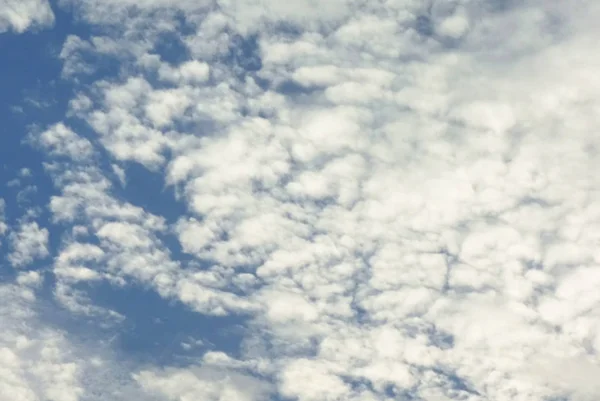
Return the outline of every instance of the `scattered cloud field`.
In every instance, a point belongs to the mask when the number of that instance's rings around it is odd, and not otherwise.
[[[0,147],[0,401],[140,401],[410,401],[593,401],[600,397],[600,156],[600,58],[597,54],[599,3],[591,1],[416,0],[178,0],[0,0],[0,95],[3,125]]]

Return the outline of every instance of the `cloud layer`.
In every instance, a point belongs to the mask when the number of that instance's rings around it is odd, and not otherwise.
[[[210,351],[185,366],[134,366],[127,373],[126,387],[166,400],[231,400],[296,399],[300,401],[417,399],[422,400],[594,400],[600,393],[596,378],[600,362],[599,227],[598,179],[594,173],[599,165],[598,117],[600,88],[595,39],[600,8],[591,1],[572,6],[560,2],[388,1],[374,3],[337,0],[321,5],[305,0],[284,7],[277,1],[180,2],[178,6],[158,0],[135,3],[118,1],[66,1],[81,18],[97,28],[96,37],[68,37],[61,54],[64,79],[75,83],[68,115],[33,138],[47,158],[46,169],[58,190],[49,203],[53,224],[65,230],[51,263],[54,301],[79,319],[96,318],[117,326],[125,317],[96,303],[91,288],[100,282],[120,289],[137,284],[202,315],[243,317],[244,337],[238,354]],[[48,255],[46,229],[31,221],[10,233],[12,266],[22,268]],[[152,210],[126,194],[137,168],[176,195],[170,206]],[[86,400],[86,386],[72,376],[60,376],[69,398],[54,387],[33,387],[11,369],[23,400],[35,400],[38,393],[57,401]],[[17,354],[18,344],[10,338],[4,357],[21,364],[44,359],[42,354]],[[168,213],[176,204],[183,207],[182,213]]]

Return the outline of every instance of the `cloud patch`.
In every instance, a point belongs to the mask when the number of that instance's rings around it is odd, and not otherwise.
[[[48,229],[39,226],[37,222],[23,222],[13,231],[9,234],[10,248],[10,252],[8,255],[8,260],[13,266],[18,268],[26,266],[39,259],[49,256],[48,244],[49,238],[49,233]]]
[[[51,7],[47,0],[2,0],[0,3],[0,33],[8,31],[12,31],[16,33],[22,33],[30,29],[39,28],[44,28],[53,25],[55,18]]]

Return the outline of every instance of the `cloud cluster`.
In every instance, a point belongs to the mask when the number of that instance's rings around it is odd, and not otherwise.
[[[167,400],[261,400],[271,395],[300,401],[416,399],[428,400],[594,400],[600,395],[596,379],[600,364],[599,226],[598,177],[600,143],[597,134],[600,84],[594,38],[600,7],[588,1],[575,8],[557,1],[510,2],[434,1],[426,3],[400,0],[371,3],[338,0],[322,5],[306,0],[284,8],[279,2],[223,1],[214,6],[185,1],[172,8],[164,1],[137,2],[70,2],[87,22],[109,27],[95,38],[69,38],[62,55],[70,77],[92,76],[84,61],[90,55],[119,62],[119,73],[82,86],[70,104],[69,119],[45,129],[37,143],[49,154],[47,167],[59,192],[49,204],[55,223],[71,228],[53,262],[56,298],[73,313],[118,318],[95,304],[80,284],[102,281],[121,287],[134,282],[207,315],[245,315],[249,320],[239,356],[209,353],[192,367],[145,367],[132,375],[139,387]],[[121,196],[114,182],[127,183],[133,162],[159,178],[187,210],[173,222]],[[175,35],[186,59],[177,63],[158,44],[165,35]],[[179,258],[166,239],[175,240],[186,258]],[[116,169],[104,169],[106,154]]]
[[[38,259],[42,259],[49,256],[48,245],[49,233],[46,228],[39,227],[38,222],[23,222],[18,228],[10,233],[8,238],[10,242],[10,252],[8,255],[8,261],[15,267],[22,267],[30,264]]]
[[[36,272],[20,273],[15,283],[3,283],[0,287],[0,316],[2,316],[2,332],[0,336],[0,400],[33,401],[48,399],[59,401],[76,401],[84,393],[79,379],[83,369],[79,361],[73,358],[71,346],[63,333],[40,322],[35,309],[36,303],[35,290],[42,284],[42,276]]]
[[[251,401],[259,399],[266,399],[269,394],[269,389],[267,385],[259,380],[232,370],[207,364],[203,367],[187,369],[173,369],[162,372],[143,371],[134,375],[135,379],[144,391],[151,393],[157,393],[169,400],[192,400],[200,398],[209,401],[231,400],[236,401]]]
[[[51,26],[54,22],[54,14],[47,0],[2,0],[0,3],[0,34],[10,30],[16,33],[22,33],[30,29],[40,27],[46,27]]]

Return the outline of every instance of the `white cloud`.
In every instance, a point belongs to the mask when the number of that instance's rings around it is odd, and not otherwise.
[[[326,363],[313,362],[306,360],[296,360],[288,365],[282,375],[281,391],[282,395],[303,401],[322,400],[330,401],[350,398],[351,389],[335,372],[331,372]]]
[[[2,0],[0,3],[0,34],[10,30],[18,33],[22,33],[29,29],[40,27],[46,27],[51,26],[54,22],[54,14],[47,0]]]
[[[571,396],[585,400],[599,397],[592,376],[572,374],[559,383],[542,379],[569,363],[571,372],[595,372],[600,362],[600,300],[596,295],[600,211],[594,196],[600,183],[593,173],[599,165],[597,108],[600,92],[594,43],[599,7],[587,2],[578,11],[557,1],[510,4],[499,10],[490,3],[432,1],[431,8],[409,0],[359,5],[341,0],[317,6],[308,0],[283,5],[245,1],[220,2],[213,12],[185,1],[179,4],[195,32],[179,35],[194,60],[173,66],[151,52],[156,31],[174,29],[171,16],[150,12],[167,6],[159,0],[142,2],[132,17],[146,24],[132,25],[119,43],[148,34],[145,44],[132,44],[120,81],[99,81],[72,103],[73,116],[87,120],[110,155],[120,162],[138,161],[153,174],[163,174],[189,211],[171,227],[163,218],[116,198],[108,175],[64,150],[73,163],[47,165],[61,193],[49,203],[56,221],[86,226],[90,244],[83,235],[65,244],[53,267],[67,296],[75,281],[104,279],[114,283],[137,282],[153,288],[163,297],[182,301],[200,313],[218,315],[245,313],[251,318],[239,363],[272,379],[280,396],[300,399],[386,400],[393,394],[428,400],[532,400]],[[148,368],[135,376],[141,386],[168,399],[259,399],[265,394],[258,382],[235,371],[201,367],[160,370]],[[262,85],[222,61],[234,33],[258,32]],[[117,25],[130,1],[80,4],[85,19],[106,24],[109,9]],[[174,260],[162,237],[173,234],[192,262]],[[105,55],[114,43],[108,40],[87,50]],[[67,148],[55,140],[44,143],[50,153]]]
[[[210,401],[220,401],[224,400],[239,401],[255,401],[267,399],[269,388],[267,384],[251,376],[229,370],[206,367],[193,369],[171,369],[163,371],[141,371],[133,376],[145,391],[152,394],[162,394],[166,400],[191,400],[200,399]]]
[[[182,63],[178,68],[171,67],[169,64],[159,62],[158,74],[160,78],[168,82],[177,83],[181,85],[184,84],[201,84],[206,82],[210,76],[210,68],[207,63],[196,61],[198,60],[193,60]]]
[[[39,140],[42,146],[47,149],[51,154],[59,156],[65,156],[75,160],[79,160],[81,161],[89,159],[93,154],[93,149],[92,145],[88,140],[77,135],[69,128],[61,123],[54,125],[39,135]]]
[[[8,229],[8,227],[5,221],[6,216],[5,215],[5,203],[4,199],[0,198],[0,237],[4,236],[6,233]]]
[[[74,243],[67,246],[58,256],[55,261],[54,273],[60,278],[77,281],[83,281],[96,280],[101,278],[100,273],[87,266],[88,263],[97,263],[102,261],[105,257],[105,253],[100,247],[90,244]]]
[[[49,236],[49,231],[45,228],[40,227],[37,222],[23,222],[16,230],[11,232],[9,236],[10,246],[10,252],[8,255],[9,262],[15,267],[22,267],[28,265],[37,260],[49,256],[48,244]]]
[[[69,358],[70,349],[63,333],[44,327],[37,322],[32,305],[35,298],[31,286],[35,287],[41,281],[38,274],[30,271],[19,277],[20,285],[0,284],[1,311],[3,328],[0,341],[0,394],[19,401],[34,401],[43,397],[60,401],[77,401],[82,392],[79,382],[81,371],[80,366]]]

